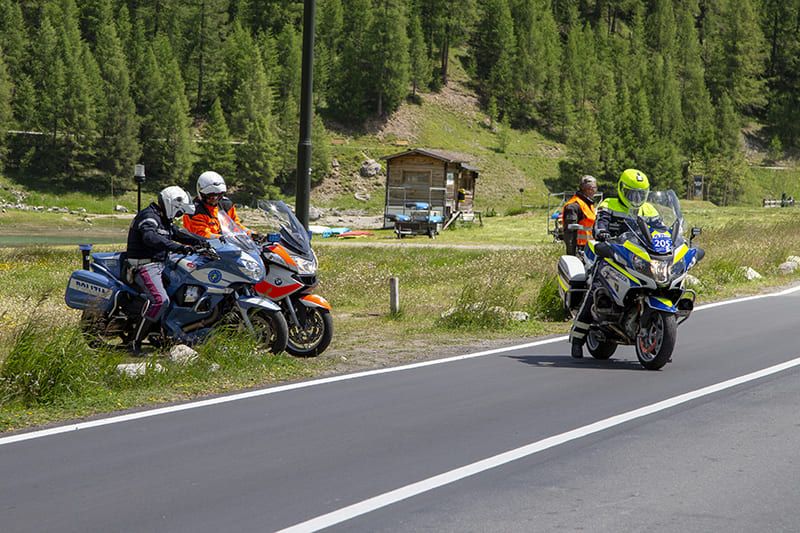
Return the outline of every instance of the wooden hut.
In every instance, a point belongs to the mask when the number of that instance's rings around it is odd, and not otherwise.
[[[476,181],[479,175],[478,169],[469,162],[474,158],[464,154],[443,150],[418,148],[385,157],[387,181],[386,187],[384,224],[386,228],[392,224],[386,215],[405,214],[412,204],[427,203],[432,213],[440,215],[444,218],[445,223],[458,216],[463,216],[466,221],[474,218],[473,207]]]

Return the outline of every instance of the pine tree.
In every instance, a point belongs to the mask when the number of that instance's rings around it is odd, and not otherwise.
[[[324,125],[322,121],[318,115],[314,115],[312,122],[311,140],[312,144],[311,167],[311,177],[312,185],[319,184],[328,173],[330,168],[331,160],[329,137]]]
[[[676,51],[678,76],[680,81],[681,109],[684,126],[682,147],[691,159],[707,157],[711,151],[714,143],[713,120],[713,112],[709,93],[706,87],[697,31],[695,25],[695,13],[687,6],[678,11]]]
[[[408,30],[409,42],[409,59],[410,75],[412,83],[412,93],[415,97],[419,87],[426,87],[430,81],[431,70],[431,66],[428,58],[427,49],[422,31],[422,26],[418,15],[414,14],[409,20]]]
[[[251,74],[254,68],[254,61],[260,56],[259,51],[252,36],[241,24],[239,20],[235,20],[232,25],[230,34],[224,44],[223,57],[225,67],[220,86],[220,99],[223,110],[230,113],[234,107],[233,101],[235,92]],[[237,128],[232,126],[232,131],[237,132]]]
[[[372,108],[367,90],[370,85],[369,77],[371,52],[369,49],[364,28],[370,28],[372,24],[372,8],[370,0],[343,0],[344,11],[348,13],[342,31],[341,42],[342,49],[337,68],[332,78],[331,101],[333,110],[337,117],[350,123],[359,122],[368,116]]]
[[[513,67],[515,59],[515,39],[511,14],[507,0],[479,0],[479,17],[471,45],[471,53],[474,59],[476,73],[479,79],[483,81],[484,89],[487,96],[493,96],[496,100],[500,112],[503,116],[512,109],[513,77]]]
[[[299,128],[299,105],[300,97],[302,49],[299,37],[291,25],[286,25],[278,36],[279,61],[282,67],[278,79],[278,129],[280,133],[279,138],[281,143],[278,153],[280,160],[278,169],[281,185],[294,180],[297,155],[297,132]]]
[[[11,0],[0,0],[0,46],[4,50],[5,61],[9,74],[15,79],[22,75],[27,69],[26,63],[28,56],[26,30],[19,1]]]
[[[13,122],[12,103],[12,90],[13,86],[3,57],[2,49],[0,49],[0,172],[5,167],[7,151],[6,132],[10,127]]]
[[[199,145],[199,153],[195,168],[196,175],[207,170],[213,170],[224,176],[234,176],[236,170],[235,153],[228,128],[219,98],[217,98],[212,105],[208,120],[202,129],[202,141]]]
[[[404,0],[374,0],[374,16],[368,32],[367,45],[371,52],[368,97],[370,101],[374,102],[376,115],[382,117],[396,110],[408,91],[409,77],[409,42],[406,30],[407,23]]]
[[[717,0],[709,3],[709,8],[704,18],[706,69],[707,82],[713,98],[717,101],[725,91],[730,95],[737,111],[741,113],[751,113],[763,106],[766,102],[764,87],[765,83],[762,76],[765,68],[766,50],[763,35],[751,0]]]
[[[193,88],[193,104],[196,111],[204,110],[216,97],[218,88],[217,83],[223,68],[221,51],[228,29],[228,0],[193,0],[182,7],[186,12],[186,20],[184,24],[186,31],[186,79]]]
[[[58,39],[55,30],[50,22],[49,16],[45,15],[42,20],[37,37],[37,46],[32,51],[32,83],[36,97],[36,110],[28,124],[48,135],[36,140],[35,156],[27,159],[36,170],[52,176],[56,171],[57,163],[60,159],[59,135],[62,130],[63,120],[61,113],[63,107],[65,79],[64,66],[59,49]]]
[[[111,16],[110,3],[106,1],[108,8],[100,12],[100,20],[96,29],[96,41],[95,58],[100,67],[103,85],[103,104],[98,119],[100,135],[98,146],[99,168],[117,177],[128,177],[133,166],[140,153],[138,142],[139,123],[134,102],[130,92],[129,74],[126,59]]]
[[[247,202],[251,203],[258,199],[274,196],[277,191],[273,185],[275,173],[274,160],[275,140],[270,127],[265,118],[259,117],[247,123],[244,140],[237,151],[238,168],[237,173],[237,183],[239,194],[245,198]]]
[[[664,139],[671,139],[679,136],[681,126],[680,122],[681,116],[680,97],[678,85],[672,62],[669,56],[665,57],[656,52],[652,61],[652,76],[650,82],[651,92],[651,113],[656,135]]]

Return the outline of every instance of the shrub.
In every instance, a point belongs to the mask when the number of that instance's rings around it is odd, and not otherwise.
[[[106,375],[114,371],[115,357],[108,352],[91,349],[85,342],[77,326],[52,326],[39,322],[34,318],[29,318],[12,339],[11,348],[0,369],[0,403],[11,400],[19,400],[27,404],[52,404],[62,398],[79,395],[88,389],[101,383]]]
[[[534,307],[536,316],[543,319],[553,321],[562,321],[566,319],[566,313],[563,302],[559,294],[558,281],[556,276],[547,276],[543,281],[537,294]]]
[[[439,320],[443,326],[453,329],[500,329],[508,327],[511,323],[508,311],[513,309],[517,302],[517,297],[514,285],[504,278],[500,280],[493,280],[488,283],[470,282],[463,289],[454,307],[444,313]]]

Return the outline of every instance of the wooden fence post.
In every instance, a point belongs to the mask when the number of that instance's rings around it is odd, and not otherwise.
[[[400,309],[399,281],[399,277],[390,277],[390,311],[392,315],[399,313]]]

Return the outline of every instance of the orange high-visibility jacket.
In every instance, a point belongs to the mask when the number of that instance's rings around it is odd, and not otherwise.
[[[583,216],[578,222],[582,227],[582,229],[578,231],[577,240],[577,246],[585,246],[591,236],[593,227],[596,219],[596,209],[594,205],[587,202],[577,194],[576,194],[563,205],[561,216],[563,221],[564,208],[573,203],[578,204],[583,215]]]
[[[183,224],[186,229],[191,232],[205,238],[217,237],[221,234],[221,230],[217,215],[219,208],[223,209],[235,223],[244,228],[239,218],[234,205],[232,201],[226,197],[222,197],[217,206],[210,206],[197,197],[194,201],[195,209],[195,215],[184,215],[183,220]]]

